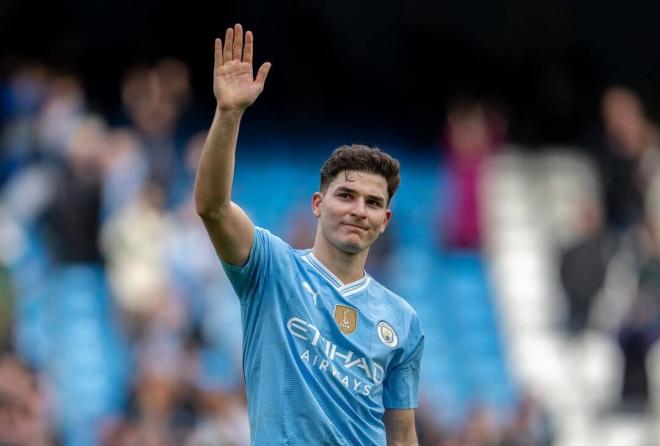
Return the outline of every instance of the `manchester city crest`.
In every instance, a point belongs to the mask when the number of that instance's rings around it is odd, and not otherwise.
[[[391,325],[384,321],[378,323],[377,329],[378,335],[381,341],[387,346],[391,348],[395,348],[398,344],[398,337],[395,331]]]

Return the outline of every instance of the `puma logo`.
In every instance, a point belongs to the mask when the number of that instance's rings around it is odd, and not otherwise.
[[[314,305],[316,305],[317,301],[317,296],[321,293],[319,292],[315,292],[307,282],[303,282],[302,284],[304,289],[310,294],[312,295],[314,301]]]

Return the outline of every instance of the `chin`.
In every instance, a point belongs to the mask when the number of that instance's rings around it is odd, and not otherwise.
[[[342,251],[353,254],[355,254],[365,249],[364,244],[360,242],[357,242],[345,240],[343,241],[339,241],[335,246]]]
[[[360,246],[354,245],[344,245],[346,246],[342,247],[342,251],[353,254],[356,254],[360,252],[364,249]]]

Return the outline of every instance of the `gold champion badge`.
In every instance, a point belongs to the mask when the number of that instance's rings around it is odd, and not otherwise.
[[[357,310],[353,308],[341,305],[336,305],[334,312],[334,317],[340,329],[344,334],[349,334],[356,330],[357,324]]]

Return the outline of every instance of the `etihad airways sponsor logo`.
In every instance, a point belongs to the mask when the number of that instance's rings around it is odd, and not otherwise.
[[[384,377],[384,368],[374,361],[370,361],[365,357],[359,357],[353,352],[349,350],[344,352],[335,344],[321,335],[317,327],[301,318],[293,317],[288,320],[287,329],[293,336],[307,342],[316,349],[311,352],[308,348],[299,356],[304,360],[321,371],[331,374],[347,388],[365,395],[369,395],[374,384],[380,385]],[[368,383],[359,380],[346,374],[346,370],[354,367],[363,371]]]

